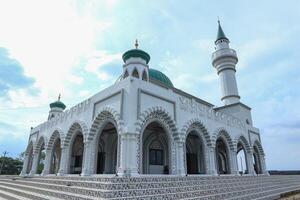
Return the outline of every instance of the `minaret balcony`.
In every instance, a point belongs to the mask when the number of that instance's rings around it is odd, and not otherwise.
[[[224,57],[231,57],[237,60],[237,56],[236,51],[232,49],[227,48],[225,49],[220,49],[216,51],[212,54],[212,61],[213,63],[217,60]]]

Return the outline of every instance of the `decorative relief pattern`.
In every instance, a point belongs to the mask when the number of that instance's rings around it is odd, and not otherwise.
[[[194,114],[197,116],[202,117],[219,122],[228,126],[235,127],[239,129],[244,130],[246,129],[246,126],[244,122],[237,118],[231,115],[218,111],[215,110],[214,107],[211,107],[198,103],[195,99],[191,99],[181,96],[179,98],[179,105],[181,110]]]
[[[44,143],[45,148],[46,146],[46,141],[44,137],[45,136],[41,136],[38,140],[38,141],[35,146],[34,150],[34,154],[39,153],[42,146]]]
[[[254,142],[253,148],[255,145],[258,149],[261,156],[265,156],[265,154],[262,147],[261,143],[257,140]]]
[[[176,141],[180,140],[176,125],[174,121],[172,119],[167,111],[161,107],[153,107],[148,109],[141,113],[136,123],[135,122],[136,128],[136,132],[138,135],[138,146],[139,148],[137,152],[137,168],[140,174],[142,171],[142,138],[143,132],[147,125],[152,122],[157,122],[165,128],[169,137],[171,141],[169,141],[171,151],[170,149],[169,155],[171,159],[170,165],[173,167],[169,169],[171,169],[173,174],[174,172],[175,174],[176,166],[173,164],[177,162],[175,162],[175,141]]]
[[[74,106],[67,110],[66,110],[62,113],[57,115],[53,118],[45,122],[34,128],[34,130],[38,130],[41,132],[48,130],[54,127],[56,127],[60,124],[67,122],[68,120],[72,120],[69,118],[72,118],[74,114],[78,115],[80,113],[84,112],[89,108],[91,101],[91,99],[88,99]]]
[[[234,151],[236,148],[230,136],[228,131],[225,128],[221,127],[216,130],[212,136],[212,146],[215,146],[217,139],[221,137],[222,138],[224,139],[227,144],[229,148],[229,149]]]
[[[252,153],[251,148],[246,138],[242,135],[240,136],[236,138],[235,138],[233,142],[235,147],[236,147],[237,149],[238,143],[241,143],[247,153],[251,153],[251,151]]]
[[[61,143],[63,143],[62,148],[68,146],[71,140],[72,136],[76,130],[80,130],[82,133],[85,140],[85,136],[86,137],[88,133],[88,129],[84,122],[80,121],[74,121],[68,131],[65,138],[64,137],[64,141]]]
[[[211,146],[212,144],[212,143],[209,132],[208,132],[203,123],[199,119],[195,118],[190,120],[182,127],[181,133],[184,139],[185,140],[188,134],[189,133],[194,130],[198,133],[201,139],[203,139],[207,146]]]
[[[92,141],[97,142],[93,140],[95,140],[95,136],[99,131],[103,129],[107,122],[112,122],[116,127],[118,135],[117,152],[117,169],[120,165],[120,156],[121,141],[120,136],[123,132],[123,127],[124,123],[123,120],[121,120],[120,114],[112,108],[108,106],[103,108],[98,112],[98,113],[95,118],[92,125],[87,137],[87,141]],[[94,156],[95,154],[95,148],[93,148],[92,153]]]
[[[116,127],[118,134],[122,134],[123,132],[123,125],[124,125],[123,121],[122,121],[119,113],[112,108],[108,106],[103,108],[98,112],[98,113],[95,118],[92,125],[88,135],[87,140],[93,140],[95,135],[97,134],[97,131],[101,130],[106,123],[106,122],[111,121],[113,122]]]
[[[51,150],[53,146],[56,139],[59,138],[60,138],[61,142],[60,146],[61,145],[62,147],[62,141],[64,141],[64,135],[61,129],[57,128],[52,134],[48,142],[48,144],[46,150]]]

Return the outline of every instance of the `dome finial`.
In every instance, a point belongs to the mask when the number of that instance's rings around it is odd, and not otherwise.
[[[136,39],[135,42],[135,48],[138,49],[139,44],[138,43],[138,39]]]
[[[58,97],[58,101],[60,101],[61,97],[61,93],[59,93]]]

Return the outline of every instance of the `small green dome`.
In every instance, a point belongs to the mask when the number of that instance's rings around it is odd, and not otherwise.
[[[66,105],[62,102],[59,100],[57,101],[56,101],[50,104],[50,108],[52,108],[56,107],[60,108],[64,110],[66,107]]]
[[[150,55],[144,51],[139,49],[132,49],[127,51],[122,55],[122,58],[125,63],[126,61],[127,60],[132,57],[137,57],[141,58],[146,61],[147,65],[149,63],[150,59]]]
[[[159,71],[154,69],[149,69],[149,76],[150,80],[154,80],[159,82],[164,85],[168,87],[172,87],[170,88],[174,87],[172,83],[168,77],[166,75]]]

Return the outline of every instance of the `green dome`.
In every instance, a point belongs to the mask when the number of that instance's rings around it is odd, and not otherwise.
[[[147,65],[149,63],[150,59],[150,55],[144,51],[139,49],[132,49],[127,51],[123,54],[122,58],[125,63],[126,61],[127,60],[132,57],[137,57],[141,58],[146,61]]]
[[[56,101],[50,104],[50,108],[52,108],[56,107],[60,108],[64,110],[66,107],[66,105],[60,101],[58,101],[60,100]]]
[[[164,85],[168,87],[172,87],[170,88],[174,87],[172,83],[168,77],[166,75],[159,71],[154,69],[149,69],[149,76],[150,80],[154,80],[159,82]]]

